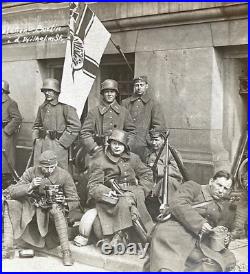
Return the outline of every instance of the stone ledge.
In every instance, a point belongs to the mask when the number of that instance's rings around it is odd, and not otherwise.
[[[96,267],[99,267],[109,271],[134,272],[143,272],[143,266],[147,258],[141,259],[136,255],[131,255],[127,254],[121,255],[107,255],[101,254],[100,250],[95,247],[94,245],[90,245],[82,247],[77,247],[71,243],[71,249],[73,257],[75,261],[80,263]],[[35,249],[39,252],[58,257],[62,257],[60,247],[56,248],[51,250],[43,249]]]

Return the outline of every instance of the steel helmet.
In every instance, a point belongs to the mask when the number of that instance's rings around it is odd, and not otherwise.
[[[10,93],[9,84],[6,80],[2,80],[2,91],[3,89],[5,93]]]
[[[41,92],[43,92],[45,90],[52,90],[58,93],[60,93],[59,81],[56,79],[52,78],[48,78],[44,80],[43,83],[43,87],[41,88]]]
[[[128,149],[128,136],[127,132],[123,131],[124,130],[114,129],[112,133],[108,140],[108,143],[110,143],[112,139],[113,140],[117,141],[121,143],[125,146],[126,149]]]
[[[106,79],[101,85],[101,94],[104,90],[109,89],[114,90],[118,93],[119,93],[118,86],[118,82],[112,79]]]

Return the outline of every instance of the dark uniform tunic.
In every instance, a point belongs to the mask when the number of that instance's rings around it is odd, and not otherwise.
[[[17,134],[16,134],[20,126],[22,121],[22,117],[19,111],[17,103],[13,100],[6,94],[2,94],[2,149],[4,149],[8,158],[8,160],[13,167],[15,168],[15,160],[16,140]],[[2,155],[2,172],[3,174],[8,173],[10,173],[10,171],[7,163],[4,157]]]
[[[129,113],[128,110],[121,106],[115,101],[110,105],[103,101],[100,105],[89,111],[88,115],[82,127],[81,132],[81,137],[86,148],[89,153],[96,145],[98,141],[96,140],[95,136],[99,136],[102,137],[106,136],[110,136],[114,129],[119,129],[123,130],[127,132],[132,132],[135,130],[135,126]]]
[[[34,165],[38,164],[41,153],[47,150],[51,150],[54,151],[57,157],[59,166],[67,170],[68,168],[68,149],[78,135],[81,127],[81,123],[76,112],[75,108],[65,104],[61,103],[56,100],[51,101],[53,102],[45,102],[39,107],[37,115],[33,128],[33,139],[38,138],[36,141],[34,155]],[[51,138],[53,134],[53,130],[57,135],[55,139]],[[41,136],[40,132],[42,132],[41,129],[42,129],[45,136]]]
[[[136,196],[137,206],[141,219],[148,231],[152,229],[153,224],[150,216],[146,209],[144,202],[146,196],[148,195],[152,188],[152,171],[142,163],[140,159],[136,154],[130,153],[129,155],[125,153],[120,157],[113,157],[108,149],[106,153],[99,154],[98,158],[90,162],[89,171],[89,181],[88,185],[89,191],[89,199],[94,199],[100,220],[102,230],[104,235],[111,235],[120,230],[127,228],[132,227],[132,221],[128,203],[124,197],[119,197],[118,203],[112,207],[103,203],[103,194],[108,194],[111,189],[109,183],[109,179],[116,179],[122,189],[132,191]]]
[[[150,271],[158,271],[162,268],[168,269],[174,272],[180,272],[184,271],[187,259],[191,253],[193,251],[198,240],[198,235],[204,223],[208,222],[212,227],[222,224],[224,225],[223,221],[223,211],[228,206],[227,202],[217,201],[210,195],[210,185],[202,186],[192,181],[188,181],[181,186],[174,196],[170,206],[173,217],[168,221],[157,224],[152,236],[152,239],[150,255]],[[210,203],[201,207],[195,209],[190,206],[204,201],[211,201]]]
[[[65,197],[76,201],[68,202],[69,212],[78,207],[79,203],[75,185],[71,176],[67,171],[57,166],[54,172],[47,178],[45,179],[40,167],[31,167],[25,171],[17,185],[12,185],[9,190],[11,199],[7,201],[9,208],[10,219],[13,226],[14,234],[14,239],[21,239],[30,244],[37,247],[42,247],[46,246],[51,248],[55,246],[55,239],[57,239],[57,234],[53,225],[53,222],[50,222],[50,217],[49,210],[34,206],[29,199],[29,188],[32,181],[35,177],[39,177],[43,178],[42,184],[39,188],[39,192],[42,193],[45,185],[57,184],[62,186]]]
[[[147,143],[146,138],[149,130],[153,128],[164,128],[165,126],[164,117],[159,104],[155,101],[146,93],[141,96],[134,95],[122,101],[122,105],[127,109],[128,109],[134,122],[136,126],[136,137],[133,142],[130,146],[131,150],[132,151],[140,156],[144,163],[145,162],[145,158],[147,154]]]

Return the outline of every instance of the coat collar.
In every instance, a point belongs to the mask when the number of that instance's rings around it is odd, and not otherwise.
[[[10,98],[8,94],[2,93],[2,103],[6,102],[6,101],[10,100]]]
[[[201,188],[202,186],[202,191],[205,201],[209,201],[214,199],[211,194],[211,192],[210,185],[202,185]]]
[[[115,164],[119,163],[119,162],[121,159],[127,161],[130,157],[130,155],[126,152],[125,152],[119,157],[115,157],[115,156],[111,154],[110,149],[108,148],[105,153],[107,158],[113,163],[117,163]]]
[[[108,111],[110,107],[111,108],[115,111],[115,112],[119,114],[121,111],[121,106],[117,103],[116,99],[111,105],[108,104],[103,101],[101,103],[98,107],[100,114],[102,115]]]
[[[141,96],[135,95],[135,94],[130,97],[130,101],[136,101],[137,99],[141,99],[145,104],[151,99],[148,93],[147,92],[145,93]]]
[[[51,101],[46,101],[46,99],[42,105],[43,106],[49,105],[49,104],[54,106],[58,104],[59,102],[57,97],[56,99],[55,99]]]

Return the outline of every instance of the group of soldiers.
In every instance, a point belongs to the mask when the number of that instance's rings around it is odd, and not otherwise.
[[[90,110],[82,126],[74,107],[59,102],[60,86],[56,79],[49,78],[44,80],[41,90],[45,96],[45,102],[39,107],[32,131],[33,145],[33,162],[16,184],[10,184],[5,190],[3,215],[4,221],[3,258],[12,258],[13,241],[20,239],[36,247],[52,248],[61,244],[64,265],[73,265],[67,231],[68,222],[66,216],[74,215],[74,211],[81,208],[83,217],[80,221],[79,233],[88,238],[90,234],[98,247],[102,248],[103,244],[109,245],[111,249],[121,243],[125,245],[132,241],[136,242],[151,243],[149,262],[144,269],[151,271],[178,271],[202,269],[228,270],[235,265],[235,259],[232,253],[228,251],[229,237],[227,232],[223,246],[220,250],[214,251],[208,242],[209,237],[215,233],[215,228],[221,225],[226,225],[224,210],[229,211],[229,202],[226,198],[231,190],[232,180],[229,173],[225,171],[218,171],[205,187],[191,181],[186,181],[182,168],[183,164],[180,153],[167,143],[169,131],[165,129],[164,115],[159,105],[148,92],[149,84],[146,76],[140,76],[133,79],[133,95],[119,104],[117,100],[119,94],[118,83],[112,79],[106,79],[101,85],[101,101],[98,106]],[[83,170],[87,173],[87,200],[82,209],[75,184],[69,171],[69,149],[78,137],[86,153]],[[3,116],[3,148],[6,153],[11,138],[15,139],[22,120],[17,104],[7,95],[10,91],[8,83],[3,80],[2,85],[3,106],[6,112]],[[10,178],[9,166],[15,166],[11,154],[7,152],[3,162],[3,175]],[[169,216],[169,220],[155,224],[159,215]],[[200,251],[198,256],[192,256],[196,249]],[[167,205],[163,200],[167,195]],[[91,217],[87,212],[94,212]]]

